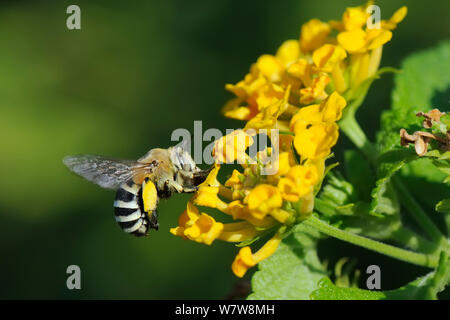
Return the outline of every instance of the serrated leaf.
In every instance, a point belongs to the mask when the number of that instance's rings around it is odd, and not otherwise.
[[[322,278],[319,283],[319,288],[311,294],[311,299],[314,300],[378,300],[385,299],[386,295],[381,291],[374,291],[364,290],[356,288],[342,288],[335,286],[329,278]]]
[[[415,116],[418,111],[426,112],[436,107],[443,111],[449,110],[450,104],[445,100],[438,105],[432,100],[435,92],[444,92],[450,85],[450,41],[447,41],[434,48],[411,55],[403,61],[401,68],[402,72],[395,75],[394,80],[395,88],[392,94],[392,99],[391,110],[384,111],[381,118],[381,129],[377,134],[377,144],[380,154],[385,152],[400,144],[399,129],[404,128],[409,132],[413,132],[421,129],[421,119]]]
[[[320,194],[320,199],[321,199],[336,206],[340,206],[356,201],[356,196],[352,184],[345,180],[342,175],[338,172],[329,172],[327,182]]]
[[[430,151],[425,154],[425,156],[430,157],[436,158],[439,160],[450,160],[450,151],[443,151],[435,149],[435,150]]]
[[[268,299],[309,299],[311,292],[317,289],[318,281],[326,275],[326,271],[324,267],[320,262],[316,250],[316,244],[319,233],[309,230],[300,224],[295,228],[295,232],[283,240],[275,254],[258,264],[258,270],[254,275],[252,279],[252,285],[253,293],[247,298],[251,300]]]
[[[404,128],[411,133],[422,129],[422,118],[415,116],[418,111],[428,112],[432,109],[437,108],[444,112],[449,110],[450,104],[445,94],[450,86],[450,41],[446,41],[434,48],[413,54],[404,60],[401,67],[402,72],[394,76],[395,89],[392,94],[391,109],[383,112],[381,119],[381,128],[377,135],[377,148],[380,155],[400,145],[399,130]],[[422,201],[430,207],[448,191],[443,190],[441,183],[450,181],[450,177],[445,182],[446,176],[436,168],[433,164],[422,157],[421,160],[408,163],[398,164],[402,167],[401,176],[414,196],[420,196]],[[437,150],[432,150],[426,154],[426,158],[448,159],[450,153]],[[437,94],[445,98],[438,101],[434,99]],[[445,116],[440,119],[446,121]]]
[[[402,287],[395,290],[383,291],[375,291],[353,288],[341,288],[333,284],[329,278],[323,278],[319,283],[319,288],[311,294],[311,299],[318,300],[383,300],[387,299],[394,300],[398,299],[405,300],[437,299],[437,294],[443,290],[449,281],[450,273],[450,261],[447,254],[442,253],[440,259],[438,269]]]
[[[398,213],[399,205],[395,193],[389,183],[391,177],[407,163],[418,158],[418,157],[411,149],[394,149],[396,150],[389,151],[383,154],[378,158],[377,179],[375,187],[372,191],[371,213],[375,215],[392,215]]]
[[[319,212],[325,217],[329,218],[331,223],[337,225],[341,228],[353,233],[360,234],[377,239],[389,239],[401,226],[400,216],[397,214],[392,214],[388,216],[377,214],[371,214],[371,204],[364,201],[359,201],[355,193],[356,188],[347,181],[337,172],[336,174],[331,174],[325,186],[320,194],[320,198],[316,198],[315,203],[315,210]],[[398,211],[398,203],[389,203],[385,194],[381,194],[380,199],[379,208],[385,208],[379,211],[389,212],[389,209]],[[394,157],[390,156],[389,159],[397,160],[403,157]],[[393,195],[390,199],[397,199]],[[402,153],[408,150],[401,150]]]

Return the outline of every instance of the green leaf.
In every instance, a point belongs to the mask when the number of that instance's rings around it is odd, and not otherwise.
[[[395,88],[392,94],[391,109],[383,112],[381,119],[381,128],[377,135],[377,145],[378,153],[382,154],[400,146],[399,130],[404,127],[410,134],[422,129],[422,118],[415,116],[418,111],[426,112],[438,107],[442,112],[449,111],[450,105],[446,93],[450,86],[450,41],[446,41],[434,48],[413,54],[404,60],[401,67],[402,72],[395,75],[394,80]],[[431,208],[436,201],[441,198],[441,194],[445,192],[439,184],[447,177],[434,165],[423,157],[423,159],[406,164],[400,163],[402,177],[415,197],[420,196],[423,202]],[[426,157],[433,157],[440,161],[450,157],[450,153],[437,150],[433,150],[427,153]],[[383,180],[379,188],[383,188]],[[445,121],[444,117],[440,119]]]
[[[247,298],[252,300],[267,299],[309,299],[311,292],[317,289],[318,281],[326,275],[326,271],[324,267],[320,262],[316,250],[316,244],[319,233],[301,224],[295,227],[295,232],[283,240],[275,254],[258,264],[259,269],[254,275],[252,279],[252,285],[253,293]]]
[[[444,216],[444,217],[448,232],[450,232],[450,198],[449,198],[441,200],[436,206],[435,209],[438,212],[446,214]]]
[[[446,151],[436,150],[437,149],[430,151],[425,154],[425,156],[429,157],[433,157],[438,159],[436,160],[450,160],[450,151]]]
[[[342,175],[338,172],[330,172],[328,175],[327,183],[322,189],[320,195],[320,199],[321,199],[336,206],[341,206],[353,202],[357,199],[352,184],[345,180]]]
[[[392,177],[396,172],[400,171],[402,176],[407,180],[408,186],[416,189],[415,195],[420,197],[426,203],[434,204],[436,201],[435,197],[442,198],[442,194],[446,192],[439,184],[439,190],[435,190],[437,184],[444,182],[446,177],[445,170],[449,170],[449,166],[446,162],[435,160],[431,161],[431,158],[441,159],[440,157],[445,155],[438,153],[428,153],[424,156],[420,157],[415,153],[413,149],[402,148],[389,151],[383,154],[378,158],[377,179],[375,188],[372,191],[371,213],[376,214],[388,215],[395,214],[398,210],[398,202],[389,182]],[[430,195],[424,196],[424,189],[433,191]]]
[[[443,213],[450,213],[450,198],[440,201],[436,206],[436,211]]]
[[[404,128],[409,132],[413,132],[421,128],[421,119],[415,116],[416,112],[421,111],[426,112],[436,107],[443,111],[449,110],[450,105],[447,98],[442,101],[433,101],[433,96],[438,92],[444,92],[450,87],[450,41],[447,41],[434,48],[421,52],[412,55],[403,61],[401,68],[402,72],[395,75],[394,82],[395,88],[392,94],[392,99],[391,110],[384,111],[381,118],[381,129],[377,135],[377,144],[380,154],[385,152],[400,144],[399,129]]]
[[[392,234],[398,231],[401,226],[400,216],[397,214],[392,214],[388,216],[383,216],[379,214],[371,214],[371,204],[364,201],[359,201],[355,191],[357,188],[347,181],[338,173],[329,175],[328,183],[327,183],[320,194],[320,198],[316,198],[315,203],[315,210],[330,219],[330,223],[336,225],[345,230],[353,233],[360,234],[377,239],[386,239],[391,238]],[[398,203],[388,205],[386,196],[380,196],[383,202],[379,206],[380,208],[384,207],[398,209]],[[390,211],[385,208],[384,211]]]
[[[311,294],[311,299],[318,300],[383,300],[388,299],[397,300],[395,299],[408,300],[437,299],[437,294],[443,290],[449,281],[450,273],[450,261],[444,251],[441,255],[438,268],[434,271],[409,283],[402,287],[395,290],[385,291],[375,291],[353,288],[342,288],[333,284],[329,278],[323,278],[319,283],[319,288]]]
[[[380,300],[386,298],[385,294],[381,291],[374,291],[364,290],[356,288],[342,288],[335,286],[329,278],[322,278],[319,283],[319,289],[315,290],[311,295],[311,300]]]
[[[373,177],[375,176],[371,167],[367,159],[363,156],[361,152],[354,150],[348,150],[344,152],[346,175],[348,178],[349,182],[353,185],[358,198],[362,200],[369,201],[371,189],[375,182]]]
[[[402,167],[399,173],[403,181],[408,187],[413,196],[420,200],[426,206],[427,210],[432,210],[437,202],[444,198],[446,198],[450,192],[449,186],[447,185],[445,180],[448,176],[436,167],[432,158],[425,156],[410,162],[406,165]]]
[[[448,161],[440,161],[434,160],[433,163],[438,169],[446,175],[446,178],[442,181],[445,183],[449,181],[450,181],[450,162]]]
[[[398,213],[399,209],[398,199],[396,197],[395,193],[389,183],[392,176],[408,162],[418,158],[418,157],[411,149],[396,149],[385,153],[380,156],[377,161],[378,165],[377,172],[377,179],[375,188],[372,191],[371,213],[375,215],[392,215]]]
[[[349,232],[380,240],[393,238],[391,236],[401,228],[401,221],[399,215],[390,216],[381,218],[376,216],[370,215],[367,212],[367,215],[357,215],[346,217],[341,218],[341,228]]]

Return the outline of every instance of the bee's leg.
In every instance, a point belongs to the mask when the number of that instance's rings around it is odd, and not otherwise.
[[[148,213],[155,211],[159,200],[157,191],[156,187],[152,181],[148,178],[145,178],[143,183],[142,186],[142,196],[144,211]]]
[[[185,187],[183,190],[183,192],[188,193],[196,192],[198,190],[198,186],[188,186],[190,187]]]
[[[150,228],[152,228],[156,230],[160,229],[159,228],[158,218],[157,209],[153,210],[155,211],[149,213],[149,216]]]
[[[172,185],[178,193],[180,193],[184,192],[184,189],[182,185],[175,181],[172,181],[171,183]],[[167,183],[169,183],[168,181]]]

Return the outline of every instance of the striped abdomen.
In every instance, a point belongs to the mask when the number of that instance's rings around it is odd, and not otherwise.
[[[150,219],[148,213],[144,211],[143,207],[142,192],[142,187],[131,180],[126,183],[122,184],[117,191],[114,204],[115,219],[123,230],[128,233],[138,236],[143,236],[147,235],[149,228],[158,229],[156,210],[150,213]]]

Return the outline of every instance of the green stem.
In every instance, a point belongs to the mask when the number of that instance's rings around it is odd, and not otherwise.
[[[339,125],[341,129],[345,134],[363,153],[370,161],[374,165],[376,161],[376,150],[372,143],[368,139],[363,131],[360,127],[355,118],[354,114],[349,113],[340,121]]]
[[[414,219],[427,233],[433,240],[439,243],[443,240],[443,236],[441,232],[432,221],[416,200],[398,177],[394,176],[391,179],[395,189],[397,191],[402,203],[408,210],[411,214]]]
[[[422,266],[434,268],[438,265],[438,257],[435,255],[427,255],[402,249],[364,237],[342,230],[332,226],[315,216],[310,217],[302,223],[323,233],[333,237],[377,252],[403,261]]]
[[[440,247],[439,245],[428,240],[409,229],[399,225],[399,228],[392,232],[390,239],[394,240],[396,242],[401,245],[417,251],[424,252],[429,254],[439,252]],[[316,197],[314,209],[322,215],[324,216],[331,217],[336,214],[334,206],[327,202],[320,199]],[[369,214],[368,212],[365,214]]]
[[[390,238],[397,243],[410,249],[430,254],[439,252],[439,245],[436,244],[428,240],[417,234],[413,231],[405,227],[400,227],[399,229],[395,230],[392,234]]]

